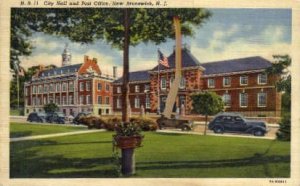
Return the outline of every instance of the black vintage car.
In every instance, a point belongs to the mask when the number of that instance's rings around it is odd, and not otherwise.
[[[47,122],[52,123],[65,124],[65,117],[64,113],[58,112],[54,112],[50,113],[47,113],[47,119],[46,117]]]
[[[157,123],[159,127],[159,129],[162,129],[168,127],[174,128],[178,128],[184,131],[188,131],[192,130],[193,126],[193,122],[188,120],[180,119],[176,119],[173,115],[170,119],[165,117],[162,115],[158,120],[157,118]]]
[[[93,114],[89,112],[80,112],[80,114],[79,112],[75,118],[74,118],[72,122],[74,124],[78,124],[76,125],[80,124],[80,119],[83,117],[85,117]]]
[[[250,120],[244,119],[241,115],[234,113],[223,113],[219,114],[209,123],[208,128],[216,133],[222,133],[227,131],[230,132],[239,132],[252,134],[256,136],[264,136],[267,131],[266,125],[265,122],[261,121]]]
[[[42,123],[46,122],[46,117],[47,117],[46,113],[40,112],[33,112],[29,114],[27,120],[29,122],[37,122]]]

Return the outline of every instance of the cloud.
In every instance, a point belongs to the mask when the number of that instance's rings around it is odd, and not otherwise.
[[[192,52],[200,61],[205,62],[209,62],[223,60],[253,56],[261,56],[266,58],[272,61],[272,55],[277,54],[290,54],[291,47],[289,43],[283,42],[283,38],[286,31],[283,27],[279,26],[275,26],[271,25],[273,26],[268,26],[262,31],[256,35],[240,37],[237,37],[233,40],[229,40],[230,37],[234,37],[237,32],[241,31],[237,26],[233,26],[229,29],[224,31],[219,30],[215,30],[212,37],[209,42],[208,46],[204,48],[197,47],[196,43],[192,43]]]

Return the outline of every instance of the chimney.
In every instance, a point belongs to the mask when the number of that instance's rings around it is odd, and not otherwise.
[[[116,79],[117,77],[117,66],[113,66],[113,78]]]

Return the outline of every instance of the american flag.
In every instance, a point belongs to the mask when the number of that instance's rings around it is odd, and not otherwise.
[[[160,50],[158,50],[158,56],[159,60],[158,58],[160,64],[162,64],[164,66],[169,68],[169,65],[167,57],[164,56]]]

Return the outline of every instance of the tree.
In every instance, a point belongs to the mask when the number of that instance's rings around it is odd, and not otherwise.
[[[191,96],[192,100],[193,112],[200,114],[205,115],[205,126],[204,135],[206,135],[207,123],[209,114],[210,115],[214,115],[222,111],[224,107],[223,101],[222,100],[220,96],[219,96],[214,92],[204,92],[202,93],[198,93]]]
[[[281,109],[282,107],[282,112],[281,116],[282,116],[280,123],[280,127],[277,133],[276,132],[277,138],[277,139],[281,140],[290,141],[291,125],[291,93],[291,75],[289,69],[289,68],[291,64],[291,59],[289,55],[274,55],[273,57],[275,61],[274,62],[271,67],[266,70],[266,73],[271,75],[275,75],[280,77],[278,82],[276,83],[276,87],[278,92],[283,92],[282,97],[282,102]]]
[[[68,37],[72,41],[83,43],[91,43],[97,40],[104,40],[113,47],[123,50],[123,76],[122,103],[123,107],[122,114],[122,120],[128,122],[129,88],[129,46],[134,46],[142,42],[153,42],[157,44],[164,42],[169,38],[175,37],[172,21],[172,17],[176,15],[181,19],[182,34],[188,36],[192,36],[194,26],[199,26],[203,24],[206,19],[210,17],[210,12],[204,9],[127,9],[112,9],[108,8],[96,9],[14,9],[13,13],[19,15],[14,17],[25,16],[25,20],[28,20],[27,25],[33,31]],[[13,18],[12,25],[16,21]]]
[[[44,105],[44,107],[45,112],[48,112],[46,113],[51,112],[55,112],[59,110],[59,107],[54,103],[51,103]]]

